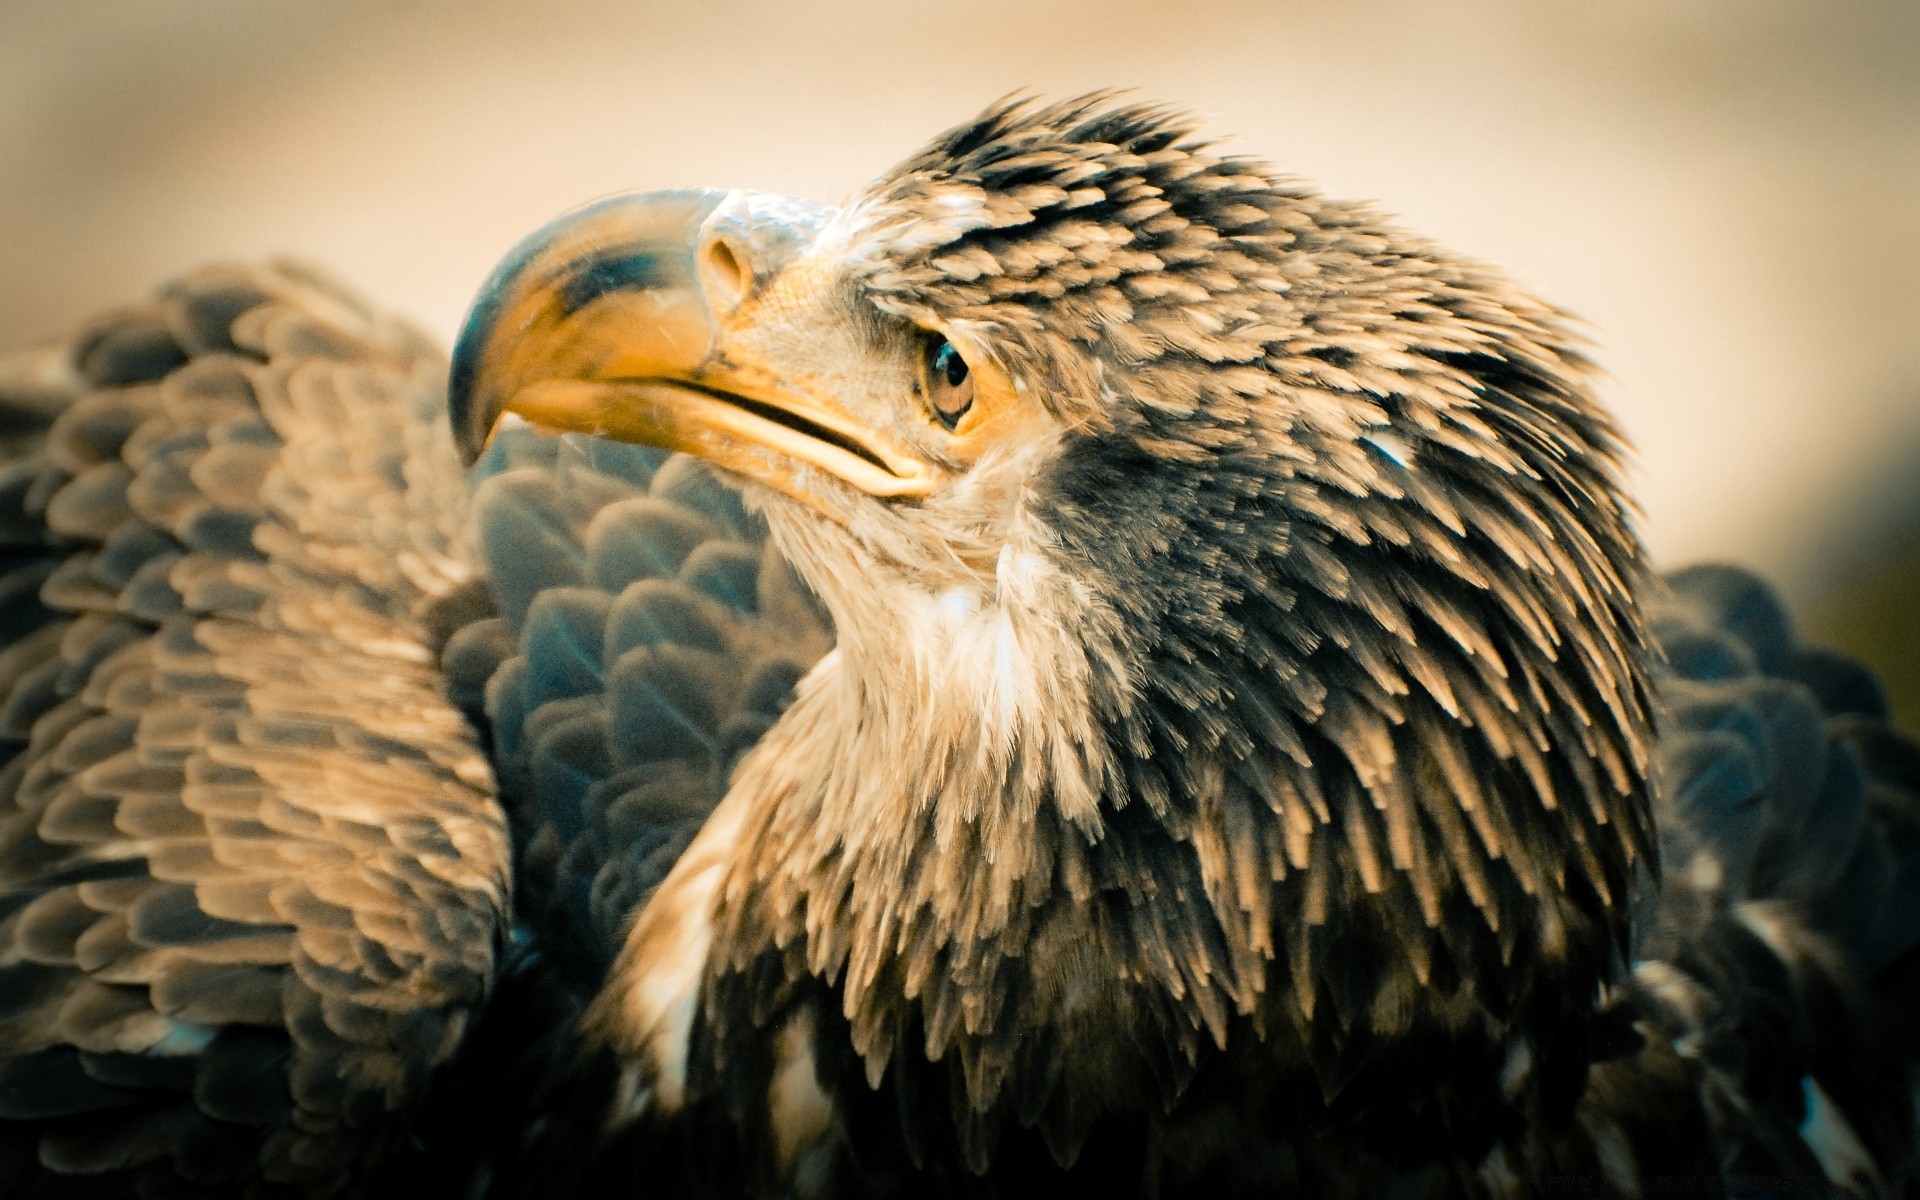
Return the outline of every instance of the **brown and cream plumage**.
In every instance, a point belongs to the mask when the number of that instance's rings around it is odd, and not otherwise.
[[[1859,667],[1800,644],[1763,584],[1723,567],[1650,577],[1620,488],[1620,446],[1562,317],[1501,277],[1199,141],[1178,114],[1099,98],[999,106],[945,135],[838,210],[752,193],[672,192],[603,200],[533,235],[484,288],[454,356],[446,415],[420,341],[294,270],[201,275],[11,374],[6,681],[12,809],[0,811],[0,1159],[20,1185],[330,1194],[404,1187],[464,1194],[1001,1194],[1055,1181],[1150,1195],[1526,1196],[1556,1191],[1897,1192],[1909,1175],[1913,1049],[1901,1025],[1920,961],[1920,759]]]
[[[0,850],[0,1194],[62,1195],[127,1186],[99,1172],[128,1167],[144,1194],[207,1194],[216,1184],[314,1195],[344,1191],[406,1136],[402,1124],[431,1074],[453,1056],[485,1000],[509,917],[509,845],[479,738],[448,698],[435,658],[435,620],[476,583],[460,542],[465,486],[441,421],[443,362],[416,333],[373,316],[327,284],[290,269],[202,272],[169,288],[153,306],[111,314],[51,354],[19,359],[4,388],[13,455],[5,471],[6,767]]]

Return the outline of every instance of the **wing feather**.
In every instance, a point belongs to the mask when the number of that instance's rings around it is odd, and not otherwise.
[[[1899,1032],[1910,1020],[1920,948],[1914,881],[1920,880],[1920,745],[1889,727],[1884,699],[1867,670],[1835,653],[1801,645],[1780,600],[1758,578],[1737,569],[1709,565],[1672,574],[1651,608],[1668,663],[1658,682],[1664,706],[1656,815],[1664,877],[1635,910],[1635,967],[1629,993],[1648,1037],[1631,1072],[1609,1063],[1598,1067],[1584,1120],[1633,1128],[1628,1106],[1670,1111],[1688,1100],[1653,1095],[1679,1074],[1703,1104],[1713,1138],[1687,1149],[1671,1130],[1647,1127],[1616,1142],[1639,1155],[1643,1179],[1658,1166],[1785,1180],[1792,1194],[1829,1195],[1836,1188],[1873,1194],[1900,1186],[1913,1145],[1912,1046]],[[1836,1128],[1865,1147],[1860,1154],[1835,1155]],[[1719,1147],[1716,1162],[1696,1158],[1703,1143]]]
[[[437,609],[476,584],[463,539],[466,487],[443,422],[443,362],[422,337],[377,315],[313,271],[287,265],[202,271],[164,290],[156,303],[107,315],[67,342],[0,367],[0,637],[0,732],[9,758],[0,788],[0,1196],[89,1189],[104,1195],[335,1194],[390,1151],[485,1000],[507,917],[508,855],[504,823],[476,735],[443,686],[436,658],[450,622]]]
[[[733,484],[696,459],[574,435],[548,440],[521,428],[500,435],[478,470],[472,534],[498,605],[498,617],[463,628],[447,645],[448,673],[461,695],[482,690],[507,809],[515,826],[521,911],[531,933],[569,972],[582,1003],[596,989],[629,920],[718,802],[734,765],[782,712],[799,677],[832,646],[832,631],[823,610],[773,547]]]

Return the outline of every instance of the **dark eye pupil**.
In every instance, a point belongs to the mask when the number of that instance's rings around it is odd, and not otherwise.
[[[926,344],[922,381],[917,387],[924,387],[927,393],[926,399],[932,416],[949,432],[956,430],[960,421],[972,407],[974,387],[969,365],[961,355],[943,336],[934,333]]]
[[[935,353],[934,367],[937,372],[943,375],[948,386],[957,387],[966,380],[969,370],[968,365],[950,343],[943,342]]]

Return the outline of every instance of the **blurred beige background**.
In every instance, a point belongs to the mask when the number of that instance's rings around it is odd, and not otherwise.
[[[291,251],[317,260],[448,339],[473,288],[510,243],[556,212],[613,189],[683,184],[742,185],[835,199],[994,97],[1021,86],[1052,95],[1114,84],[1194,107],[1234,145],[1345,196],[1374,198],[1416,229],[1508,270],[1589,322],[1613,401],[1637,445],[1648,540],[1665,563],[1712,555],[1760,566],[1823,628],[1891,658],[1920,659],[1920,547],[1920,5],[1908,0],[1186,0],[951,0],[947,3],[733,0],[668,5],[602,0],[0,0],[0,346],[28,342],[203,260]]]

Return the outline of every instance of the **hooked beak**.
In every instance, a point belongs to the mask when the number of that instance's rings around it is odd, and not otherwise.
[[[729,359],[729,329],[752,314],[750,301],[767,280],[806,251],[830,210],[782,197],[737,191],[675,190],[611,196],[550,223],[517,246],[485,282],[456,343],[449,385],[450,414],[456,445],[468,466],[480,456],[502,416],[513,412],[546,429],[586,433],[691,453],[814,504],[801,468],[815,467],[877,498],[915,498],[927,495],[934,483],[930,463],[854,416],[837,400],[797,388],[765,368]]]

